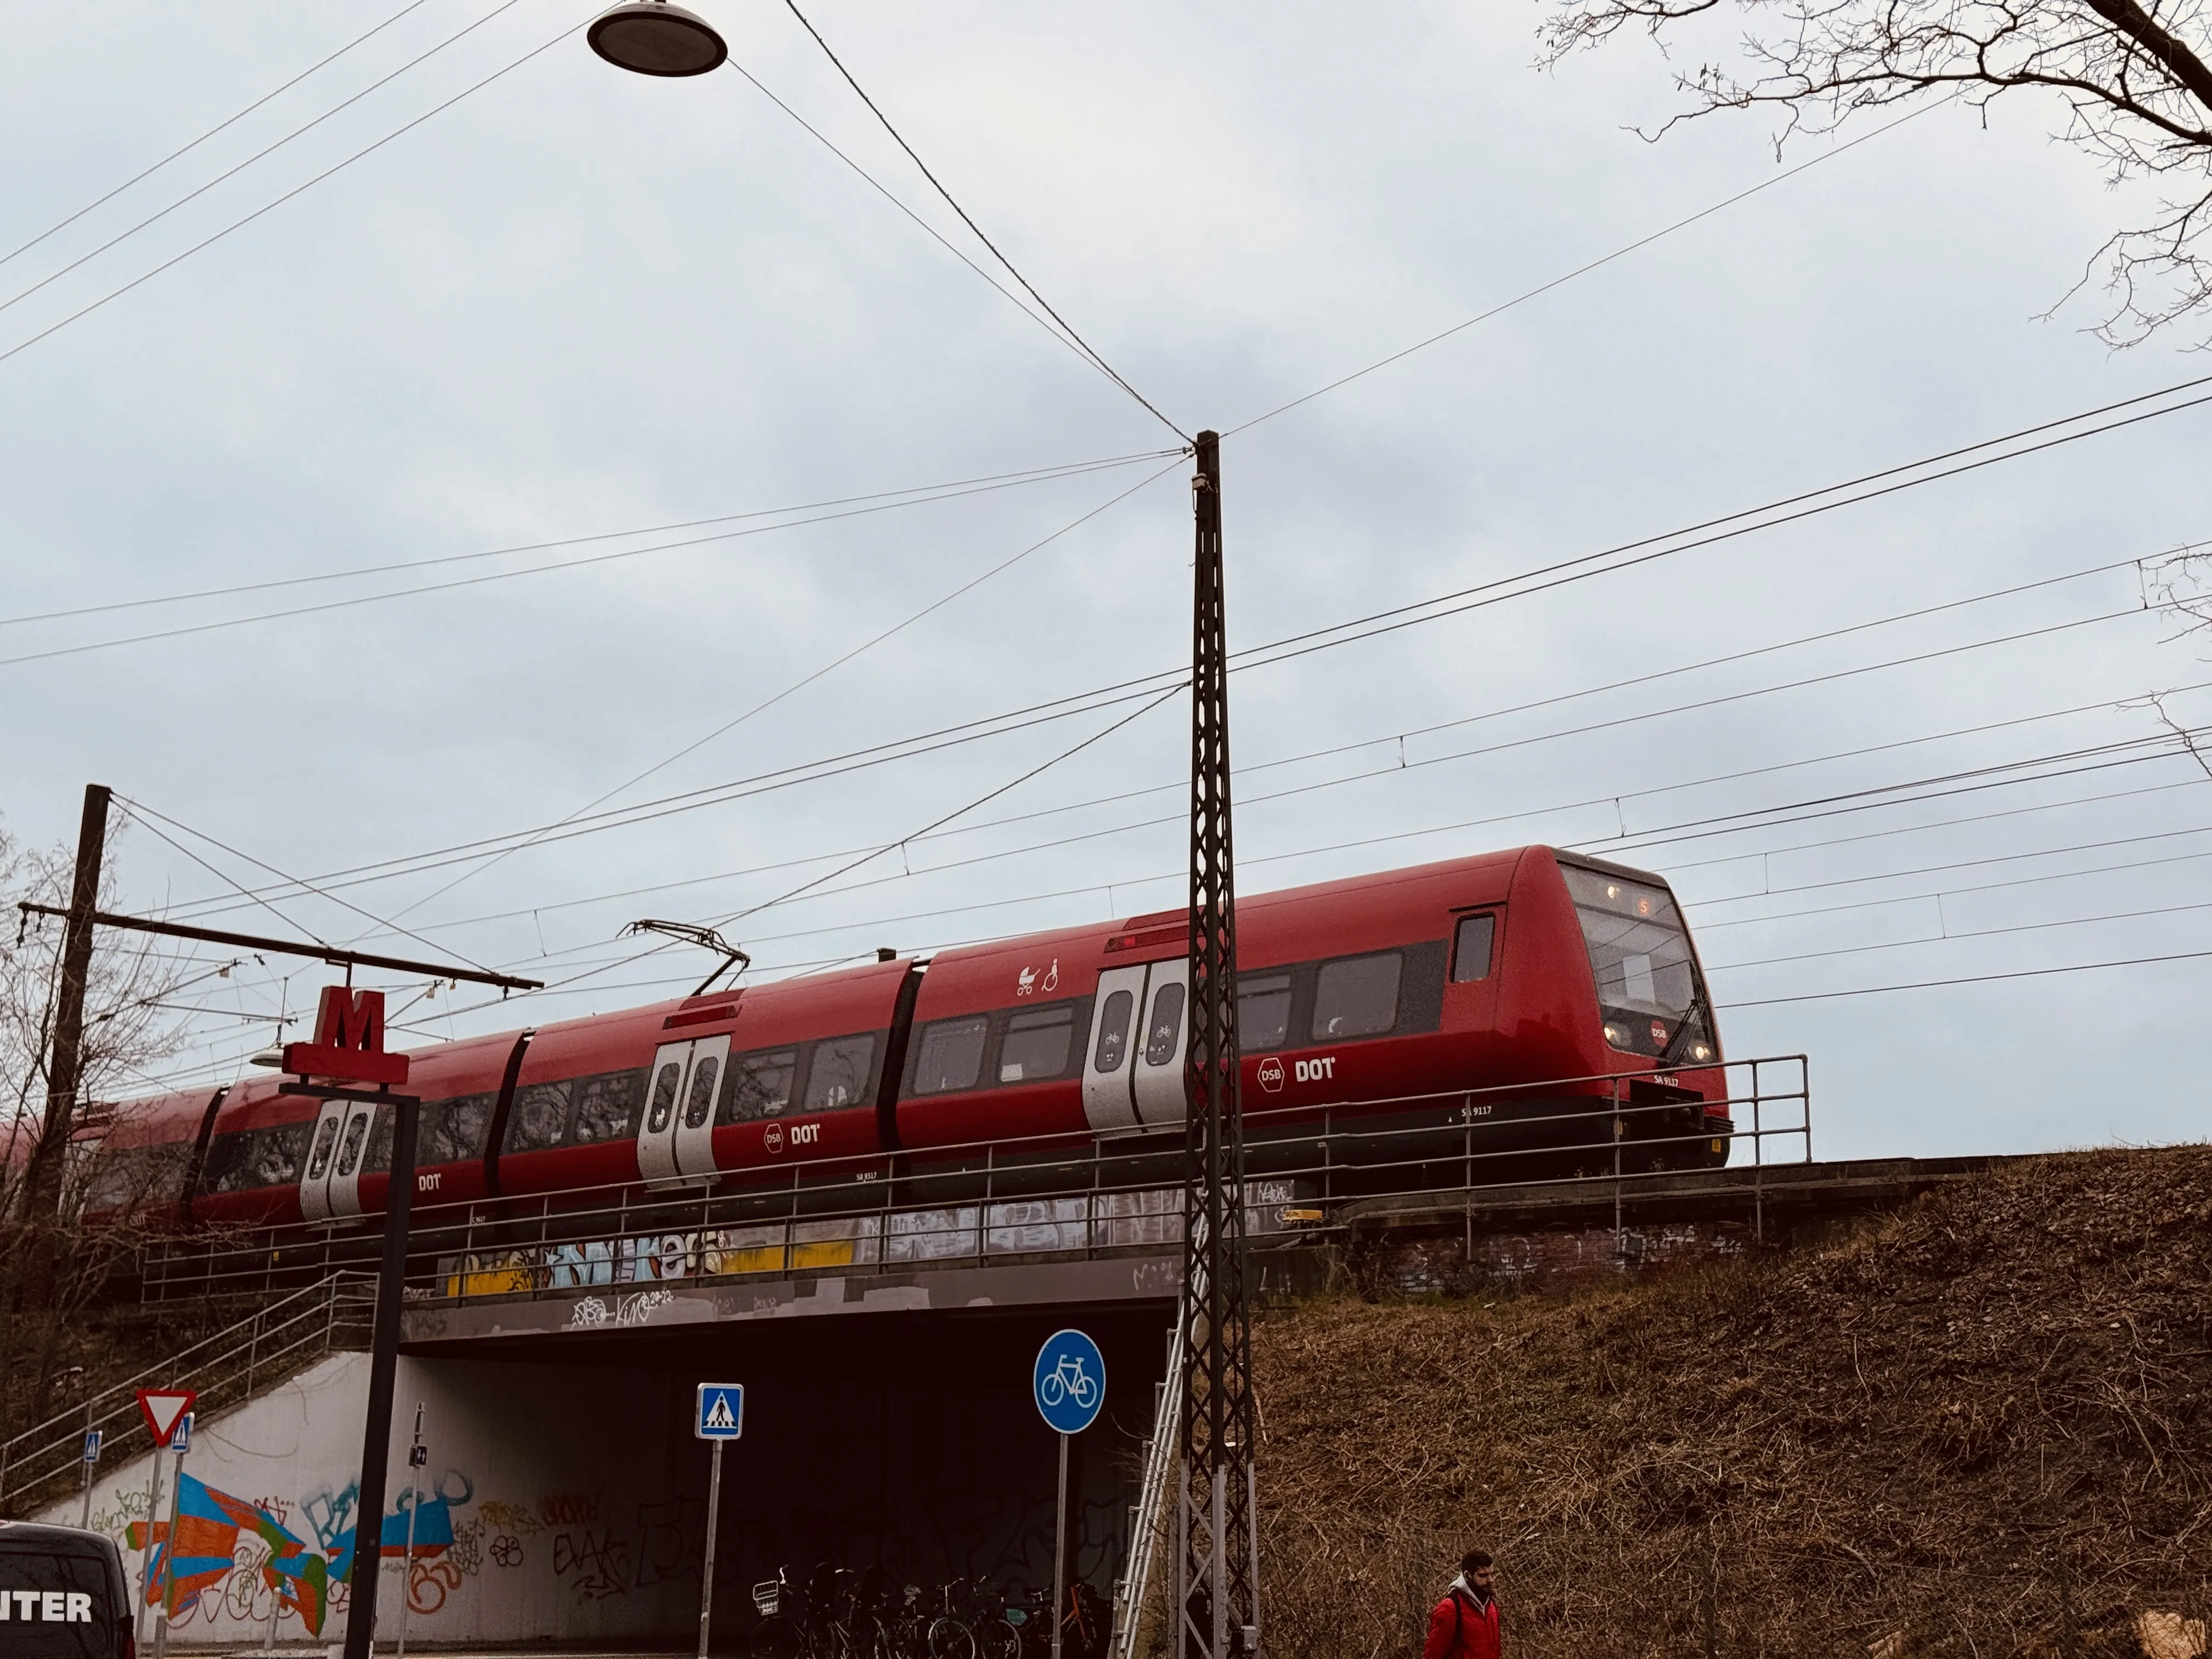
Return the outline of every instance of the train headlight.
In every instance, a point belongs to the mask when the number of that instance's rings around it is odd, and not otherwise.
[[[1621,1045],[1623,1039],[1623,1034],[1620,1029],[1613,1024],[1607,1023],[1602,1026],[1602,1035],[1605,1041],[1610,1045],[1617,1047]]]
[[[1712,1051],[1708,1044],[1702,1042],[1692,1044],[1690,1050],[1691,1058],[1700,1062],[1710,1060],[1712,1055]]]

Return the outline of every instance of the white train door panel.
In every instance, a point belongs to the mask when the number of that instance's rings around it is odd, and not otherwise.
[[[300,1199],[303,1218],[311,1224],[331,1218],[329,1182],[347,1109],[344,1102],[327,1101],[323,1103],[311,1136],[301,1179]]]
[[[1085,1061],[1083,1096],[1086,1121],[1093,1131],[1103,1132],[1130,1128],[1138,1125],[1133,1098],[1133,1054],[1147,969],[1142,964],[1106,969],[1100,975]]]
[[[675,1142],[693,1043],[686,1042],[661,1045],[656,1052],[637,1140],[637,1156],[641,1176],[650,1185],[671,1184],[679,1178]]]
[[[673,1134],[673,1162],[677,1176],[690,1181],[714,1177],[716,1170],[712,1145],[715,1105],[728,1060],[732,1037],[726,1034],[693,1042]]]
[[[1188,960],[1181,958],[1149,964],[1143,1002],[1144,1016],[1134,1042],[1133,1095],[1137,1120],[1147,1127],[1182,1124],[1187,1115],[1182,1074],[1187,1042]]]
[[[359,1181],[371,1140],[376,1107],[365,1103],[338,1103],[345,1114],[328,1183],[328,1208],[332,1219],[359,1218],[363,1213],[359,1194]]]

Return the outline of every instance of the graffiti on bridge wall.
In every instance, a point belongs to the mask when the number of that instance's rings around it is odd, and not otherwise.
[[[534,1504],[494,1498],[477,1501],[468,1474],[450,1469],[418,1492],[403,1486],[380,1528],[380,1565],[401,1580],[411,1613],[434,1617],[470,1578],[521,1569],[535,1547],[546,1550],[545,1565],[579,1607],[696,1574],[703,1508],[695,1498],[639,1502],[627,1529],[611,1516],[599,1491],[542,1494]],[[147,1521],[148,1494],[117,1490],[94,1522],[135,1552],[151,1547],[145,1601],[161,1606],[167,1580],[170,1626],[229,1621],[258,1628],[295,1620],[308,1636],[319,1637],[348,1604],[357,1530],[358,1482],[322,1488],[290,1499],[276,1494],[241,1498],[186,1474],[182,1476],[173,1572],[168,1522]]]

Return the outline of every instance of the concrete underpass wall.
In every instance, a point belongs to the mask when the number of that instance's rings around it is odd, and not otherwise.
[[[396,1637],[404,1567],[411,1644],[623,1642],[687,1647],[696,1632],[708,1452],[690,1432],[692,1387],[713,1370],[401,1358],[378,1638]],[[1025,1380],[984,1382],[940,1366],[902,1366],[895,1357],[865,1376],[747,1376],[742,1364],[721,1364],[719,1379],[748,1382],[745,1436],[726,1455],[714,1621],[718,1644],[737,1645],[752,1619],[749,1587],[787,1564],[800,1577],[820,1559],[854,1568],[880,1563],[898,1580],[933,1585],[956,1576],[1049,1586],[1056,1444],[1030,1403]],[[334,1571],[354,1524],[368,1358],[340,1354],[233,1413],[198,1425],[185,1468],[201,1519],[183,1528],[179,1570],[199,1574],[172,1629],[173,1644],[190,1647],[264,1644],[275,1607],[280,1644],[331,1644],[344,1635],[348,1586],[278,1601],[262,1568],[275,1528],[279,1554],[318,1557]],[[1117,1378],[1098,1425],[1077,1442],[1070,1519],[1076,1570],[1103,1590],[1121,1570],[1136,1454],[1151,1420],[1150,1380]],[[121,1541],[135,1583],[141,1569],[130,1525],[147,1516],[151,1459],[100,1471],[91,1523]],[[410,1495],[404,1451],[418,1400],[428,1446],[412,1561],[401,1559]],[[40,1517],[75,1524],[80,1501],[70,1500]],[[166,1523],[171,1501],[166,1466],[158,1519]]]

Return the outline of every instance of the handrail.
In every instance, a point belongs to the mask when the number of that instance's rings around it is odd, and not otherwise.
[[[1158,1135],[1065,1131],[996,1142],[794,1164],[768,1182],[732,1170],[715,1182],[654,1190],[633,1181],[589,1188],[422,1206],[412,1229],[410,1300],[459,1301],[621,1282],[788,1271],[848,1246],[844,1265],[1005,1256],[1007,1228],[1085,1223],[1080,1243],[1058,1247],[1096,1253],[1097,1224],[1181,1218],[1162,1182],[1164,1162],[1180,1156],[1164,1127]],[[1626,1201],[1634,1164],[1715,1139],[1704,1112],[1731,1114],[1731,1137],[1748,1148],[1749,1197],[1761,1224],[1768,1140],[1780,1139],[1796,1161],[1810,1160],[1811,1116],[1806,1057],[1790,1054],[1725,1063],[1749,1088],[1717,1100],[1632,1103],[1623,1085],[1650,1078],[1641,1071],[1252,1112],[1246,1141],[1266,1204],[1343,1201],[1436,1192],[1448,1167],[1447,1188],[1557,1187],[1594,1177]],[[351,1224],[286,1224],[243,1231],[215,1243],[171,1243],[143,1256],[145,1295],[197,1294],[251,1278],[330,1268],[368,1249],[378,1217]],[[1441,1104],[1457,1112],[1446,1120],[1385,1127],[1377,1116]],[[1564,1154],[1595,1174],[1531,1176],[1527,1161]],[[1510,1092],[1534,1109],[1486,1119],[1485,1097]],[[1512,1144],[1481,1147],[1486,1123],[1511,1126]],[[1681,1133],[1638,1133],[1670,1114],[1686,1121]],[[1611,1085],[1597,1094],[1559,1092],[1599,1083]],[[1777,1066],[1796,1087],[1773,1087]],[[1542,1139],[1545,1126],[1560,1126],[1563,1139]]]
[[[95,1427],[108,1432],[108,1455],[141,1434],[152,1443],[136,1408],[136,1389],[157,1380],[164,1387],[197,1387],[204,1397],[228,1408],[254,1396],[258,1382],[278,1382],[296,1370],[303,1350],[317,1359],[332,1350],[339,1328],[339,1305],[351,1292],[366,1306],[367,1284],[357,1275],[334,1272],[295,1291],[0,1443],[0,1507],[80,1465],[82,1434]]]
[[[1179,1391],[1182,1385],[1184,1334],[1188,1322],[1179,1304],[1164,1381],[1156,1388],[1155,1420],[1144,1468],[1125,1577],[1117,1586],[1112,1631],[1113,1651],[1121,1659],[1134,1659],[1151,1571],[1161,1544],[1166,1504],[1180,1425]]]

